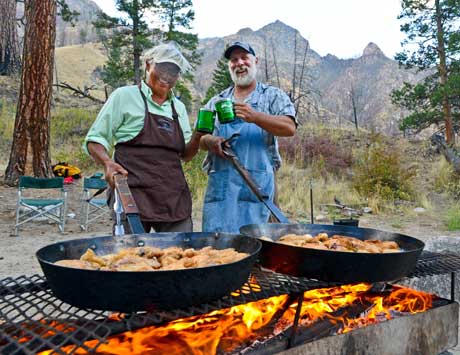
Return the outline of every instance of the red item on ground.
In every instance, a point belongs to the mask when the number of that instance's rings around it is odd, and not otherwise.
[[[64,184],[72,184],[74,182],[74,178],[70,176],[66,177],[64,179]]]

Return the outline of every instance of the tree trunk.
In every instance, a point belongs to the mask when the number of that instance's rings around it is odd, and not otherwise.
[[[438,47],[439,59],[439,64],[438,68],[440,76],[440,80],[442,88],[445,88],[447,81],[447,75],[448,77],[447,69],[445,48],[444,39],[444,31],[442,23],[442,15],[440,7],[439,0],[435,1],[436,12],[437,34]],[[443,109],[445,125],[445,132],[447,144],[451,145],[455,143],[455,139],[454,135],[451,110],[448,93],[444,89],[442,102],[443,102]]]
[[[140,83],[141,79],[140,68],[140,58],[142,54],[142,50],[140,45],[138,41],[139,31],[139,13],[138,0],[133,0],[133,13],[136,14],[132,17],[133,23],[133,53],[134,75],[134,82],[136,85]]]
[[[358,126],[357,107],[357,93],[353,85],[351,85],[349,93],[352,106],[353,116],[354,123],[355,125],[356,131],[358,131]]]
[[[51,173],[49,148],[50,130],[50,112],[52,93],[53,70],[56,27],[56,0],[25,0],[25,13],[27,24],[25,28],[21,83],[16,115],[13,139],[9,161],[5,174],[5,184],[12,186],[16,185],[20,175],[30,175],[40,177],[49,177]]]
[[[275,71],[277,80],[277,84],[278,88],[281,88],[279,72],[278,68],[276,55],[275,52],[275,47],[273,41],[273,39],[271,39],[272,54],[274,63]]]
[[[442,136],[438,134],[434,134],[431,138],[431,142],[437,147],[439,151],[443,154],[446,159],[452,166],[454,170],[457,174],[460,174],[460,158],[457,154],[455,150],[450,147]]]
[[[0,75],[10,75],[19,72],[21,62],[16,20],[16,0],[0,0]]]

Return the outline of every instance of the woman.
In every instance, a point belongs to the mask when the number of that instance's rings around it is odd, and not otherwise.
[[[106,180],[113,188],[113,175],[119,173],[128,177],[128,184],[139,209],[140,218],[147,233],[153,228],[157,232],[192,232],[191,209],[192,205],[190,192],[181,165],[181,160],[188,161],[198,152],[201,133],[196,132],[192,134],[185,105],[174,96],[172,89],[182,73],[191,69],[190,65],[173,42],[159,45],[147,51],[143,57],[145,68],[145,80],[138,86],[125,86],[114,91],[99,113],[85,139],[84,147],[94,159],[104,167]],[[107,153],[114,147],[113,160]],[[112,194],[109,190],[109,201],[113,201]]]

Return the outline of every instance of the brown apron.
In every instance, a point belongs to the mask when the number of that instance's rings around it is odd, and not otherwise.
[[[149,112],[146,98],[139,86],[139,90],[144,102],[145,108],[144,126],[137,136],[126,142],[118,143],[115,147],[115,162],[123,166],[128,172],[128,184],[138,207],[141,220],[151,222],[173,222],[183,220],[191,216],[192,202],[190,192],[182,169],[180,157],[185,149],[184,136],[178,120],[178,116],[172,100],[171,104],[173,119]]]

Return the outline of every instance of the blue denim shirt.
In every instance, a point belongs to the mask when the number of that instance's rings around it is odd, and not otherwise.
[[[208,171],[208,183],[203,210],[203,232],[221,232],[237,233],[242,225],[254,223],[267,223],[270,213],[264,204],[259,201],[234,168],[229,160],[221,158],[209,153],[203,167]],[[234,133],[240,133],[240,136],[233,140],[232,147],[242,165],[247,169],[264,194],[273,200],[274,192],[274,171],[281,166],[281,159],[279,154],[277,138],[255,124],[246,122],[237,117],[235,121],[221,125],[217,120],[213,134],[221,137],[228,138]],[[295,109],[288,96],[282,90],[258,82],[255,90],[244,101],[249,104],[257,111],[273,115],[286,115],[292,117],[295,121]],[[215,110],[215,102],[223,98],[233,98],[234,87],[230,87],[214,97],[207,104],[205,108]]]

